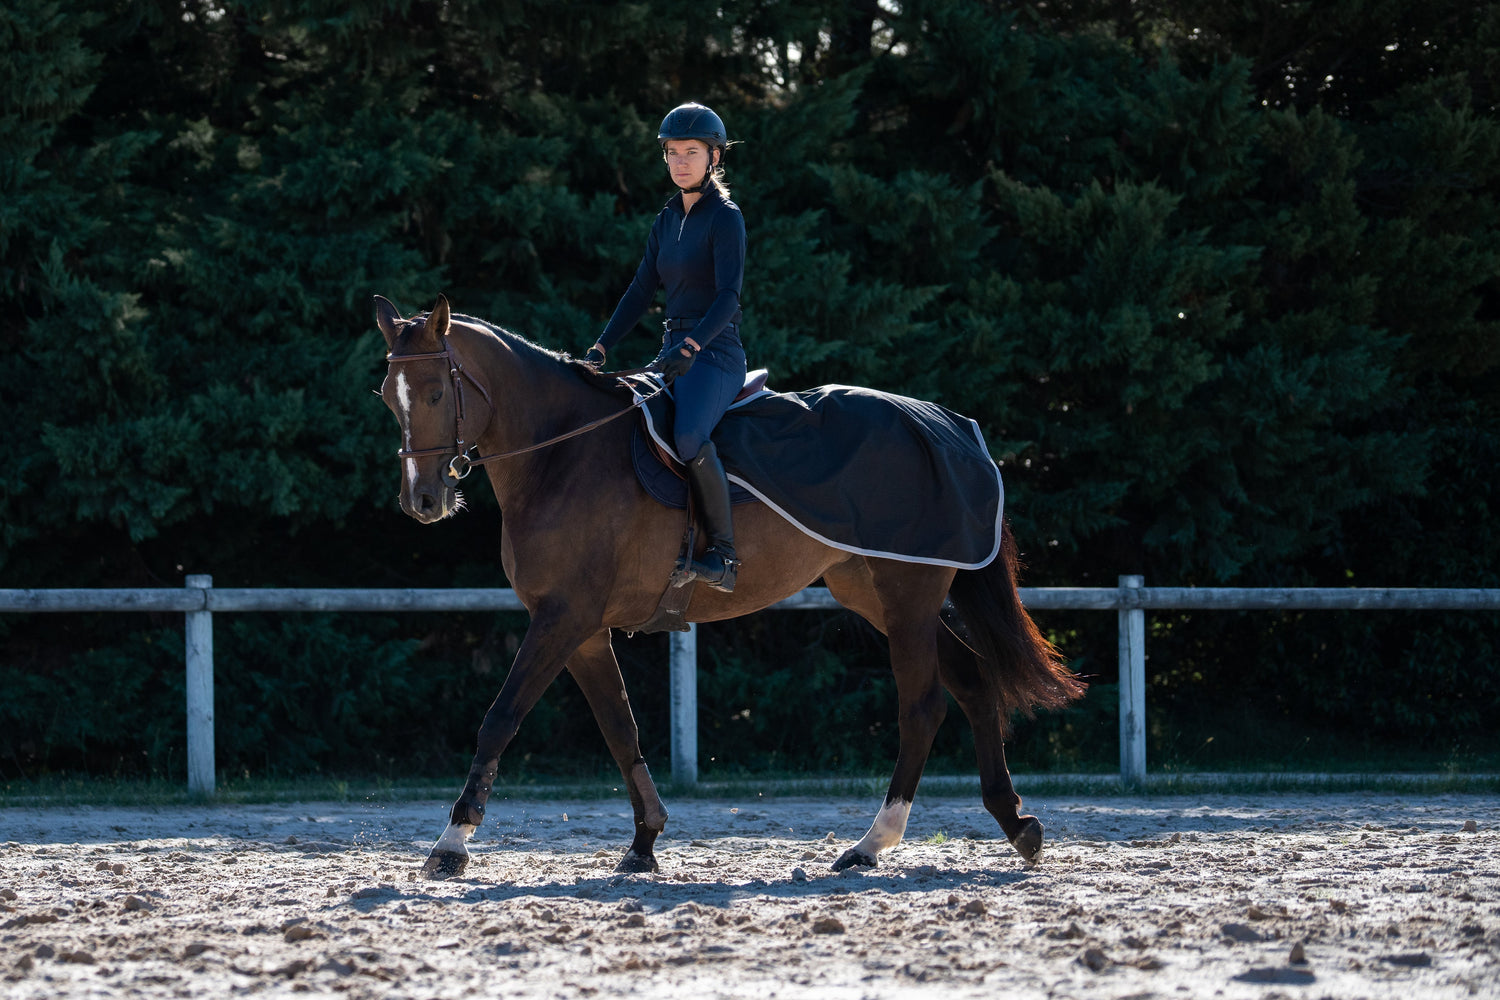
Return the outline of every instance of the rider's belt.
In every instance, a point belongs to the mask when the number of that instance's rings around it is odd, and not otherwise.
[[[669,334],[675,331],[688,331],[694,329],[702,317],[692,318],[670,318],[663,321],[664,331]],[[728,323],[723,329],[727,332],[737,331],[737,323]]]

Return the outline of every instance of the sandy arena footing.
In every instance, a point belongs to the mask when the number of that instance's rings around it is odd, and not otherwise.
[[[416,870],[446,821],[447,801],[146,808],[0,808],[0,996],[19,999],[319,994],[426,1000],[477,992],[510,998],[570,997],[991,998],[998,994],[1136,1000],[1151,997],[1463,998],[1500,997],[1500,798],[1494,795],[1292,794],[1173,797],[1030,797],[1026,804],[1047,826],[1048,845],[1040,865],[1027,868],[974,798],[919,796],[903,844],[886,853],[879,867],[834,874],[829,865],[869,826],[877,800],[735,797],[667,802],[672,819],[658,846],[659,874],[622,876],[612,871],[630,839],[631,822],[626,801],[493,801],[464,878],[447,882],[420,881]]]

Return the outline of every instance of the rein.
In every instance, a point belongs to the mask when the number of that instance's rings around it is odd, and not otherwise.
[[[663,391],[665,387],[660,386],[644,396],[638,396],[625,408],[572,430],[537,443],[510,451],[486,456],[470,456],[478,444],[467,445],[464,436],[465,415],[463,383],[466,378],[493,408],[493,401],[486,387],[465,370],[449,343],[445,339],[443,351],[401,355],[387,354],[387,364],[408,361],[442,359],[449,363],[450,377],[455,393],[455,445],[397,451],[397,458],[413,458],[456,452],[448,466],[447,475],[456,480],[462,480],[472,471],[472,467],[531,453],[582,435],[622,417]],[[653,365],[641,368],[603,373],[620,378],[657,372]]]

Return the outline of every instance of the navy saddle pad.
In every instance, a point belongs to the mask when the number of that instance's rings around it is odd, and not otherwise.
[[[662,459],[660,449],[647,439],[647,426],[655,427],[659,436],[664,436],[663,429],[671,426],[672,402],[668,391],[654,399],[654,416],[643,411],[643,419],[636,422],[631,437],[631,456],[636,475],[643,488],[656,502],[673,509],[686,509],[688,500],[688,486],[680,467],[670,468]],[[736,399],[737,404],[764,393],[768,372],[760,368],[747,374],[745,385]],[[756,497],[739,484],[730,482],[730,502],[737,505],[757,501]]]
[[[759,392],[733,405],[712,434],[732,486],[741,499],[758,499],[806,534],[830,546],[856,554],[975,570],[993,561],[1000,548],[1004,490],[977,422],[932,403],[860,387],[832,385],[794,393]],[[637,474],[650,494],[664,504],[680,508],[686,504],[687,486],[657,461],[646,438],[638,430],[632,444]],[[644,430],[656,444],[667,444],[671,401],[664,392],[642,406]]]

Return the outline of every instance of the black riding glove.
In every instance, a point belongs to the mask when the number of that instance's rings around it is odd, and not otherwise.
[[[584,363],[588,364],[596,370],[601,370],[605,362],[605,353],[595,346],[588,350],[583,359]]]
[[[686,342],[670,346],[657,361],[657,369],[668,383],[686,374],[692,366],[696,358],[698,351]]]

